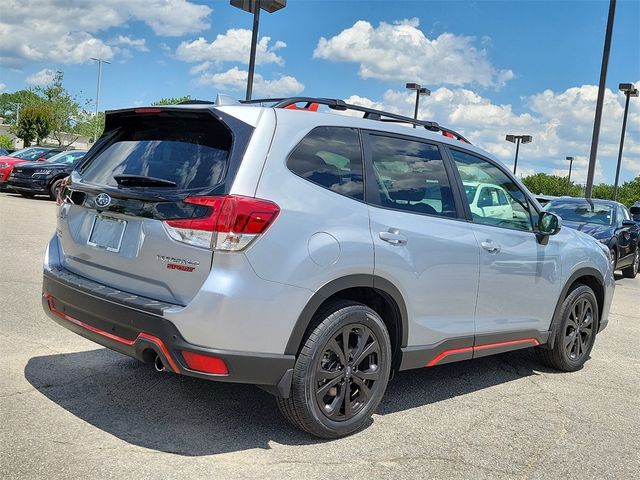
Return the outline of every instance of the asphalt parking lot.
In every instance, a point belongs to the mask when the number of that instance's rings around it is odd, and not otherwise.
[[[28,199],[0,192],[0,372],[0,478],[332,478],[637,478],[640,462],[640,280],[618,279],[608,328],[597,339],[591,358],[579,373],[561,374],[543,368],[530,350],[398,374],[392,382],[371,425],[362,432],[338,441],[320,441],[290,428],[281,417],[272,397],[252,386],[215,383],[156,372],[152,367],[102,348],[58,326],[46,317],[41,308],[41,262],[46,242],[55,228],[55,204],[45,199]]]

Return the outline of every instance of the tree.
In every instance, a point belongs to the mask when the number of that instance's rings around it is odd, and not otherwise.
[[[78,135],[93,138],[95,139],[100,137],[104,131],[105,121],[105,112],[99,112],[97,117],[93,114],[86,112],[82,115],[82,120],[78,121],[74,127],[73,132]],[[97,131],[97,137],[95,136]]]
[[[529,190],[536,195],[540,194],[554,196],[561,196],[565,195],[578,196],[582,196],[582,189],[572,182],[569,183],[567,178],[543,173],[539,173],[537,174],[528,176],[523,178],[522,181]]]
[[[77,97],[70,95],[68,91],[63,87],[62,82],[63,76],[62,72],[56,72],[53,82],[49,85],[45,87],[36,87],[35,92],[48,104],[51,111],[50,122],[50,132],[52,137],[58,142],[58,146],[62,147],[66,147],[77,141],[78,135],[73,133],[74,127],[81,119],[82,112]]]
[[[151,105],[155,106],[168,105],[174,105],[178,104],[182,102],[191,100],[191,96],[189,95],[184,95],[186,96],[179,97],[175,97],[163,98],[160,100],[152,103]]]
[[[618,201],[625,204],[627,207],[631,207],[635,202],[640,201],[640,174],[632,180],[624,183],[620,186],[618,194]]]
[[[0,94],[0,116],[4,118],[7,123],[15,125],[16,121],[16,117],[18,109],[30,104],[36,103],[41,99],[35,93],[29,90],[21,90],[13,93],[4,93]]]
[[[23,140],[25,147],[29,147],[34,140],[39,144],[48,136],[51,129],[51,110],[46,104],[40,103],[29,105],[22,108],[20,112],[20,117],[18,123],[13,128],[15,135]]]
[[[0,135],[0,148],[9,149],[14,149],[12,139],[4,135]]]

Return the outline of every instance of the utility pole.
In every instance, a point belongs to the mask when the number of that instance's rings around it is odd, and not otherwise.
[[[586,198],[592,198],[592,190],[595,172],[595,167],[601,122],[603,104],[607,72],[611,43],[612,33],[615,14],[616,0],[610,0],[609,10],[605,38],[599,86],[594,123],[587,177],[585,193]]]
[[[628,113],[629,103],[630,97],[639,97],[639,91],[632,83],[621,83],[619,86],[619,90],[623,92],[626,97],[622,128],[619,150],[614,187],[613,200],[617,201],[618,188],[619,182],[619,176],[621,165],[624,144]]]
[[[98,64],[97,92],[96,99],[95,120],[94,143],[97,139],[99,126],[99,103],[101,83],[102,69],[102,63],[110,64],[111,63],[103,59],[91,57],[90,59],[97,62]]]

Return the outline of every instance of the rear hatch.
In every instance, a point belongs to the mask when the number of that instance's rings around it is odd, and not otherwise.
[[[193,198],[215,198],[228,193],[252,132],[252,127],[210,106],[142,108],[107,113],[105,132],[61,191],[58,233],[64,267],[77,274],[120,290],[171,303],[185,305],[194,297],[206,279],[212,266],[213,256],[210,237],[180,237],[181,230],[169,228],[170,223],[205,217],[212,208],[205,202],[193,202]]]

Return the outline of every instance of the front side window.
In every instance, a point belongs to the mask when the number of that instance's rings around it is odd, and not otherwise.
[[[455,150],[450,150],[456,166],[461,177],[472,216],[473,221],[477,223],[525,231],[533,231],[532,217],[533,209],[523,191],[513,182],[511,178],[490,162],[470,154]]]
[[[357,129],[342,127],[317,127],[306,136],[291,153],[287,162],[288,168],[295,174],[313,183],[340,194],[362,201],[364,197],[362,158],[359,134]]]
[[[377,135],[370,135],[372,163],[377,191],[372,195],[373,202],[383,207],[415,213],[442,216],[455,218],[457,215],[450,185],[442,158],[437,146],[415,141]]]

